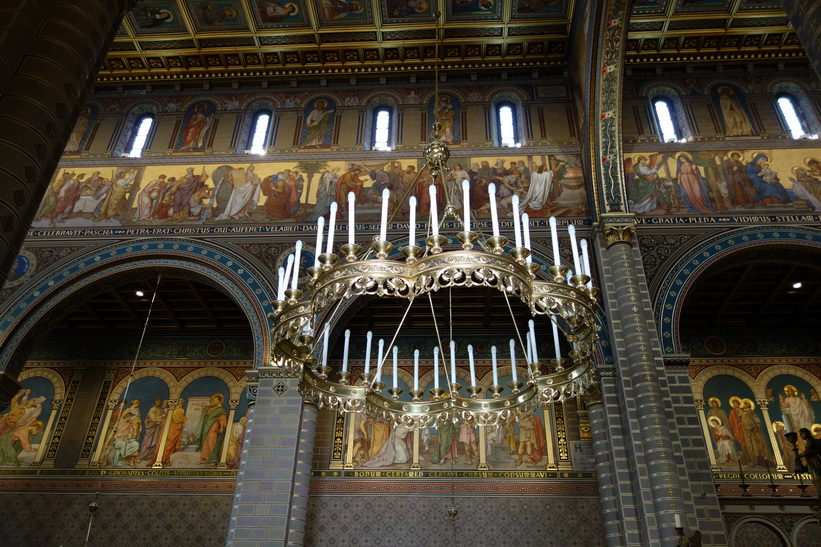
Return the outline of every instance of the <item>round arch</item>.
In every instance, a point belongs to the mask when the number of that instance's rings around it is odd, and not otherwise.
[[[224,381],[229,389],[229,400],[237,400],[241,397],[244,386],[235,377],[225,370],[217,367],[202,367],[187,374],[178,381],[178,390],[176,393],[176,398],[179,398],[183,390],[193,381],[206,376],[216,377]]]
[[[157,238],[111,244],[97,248],[69,261],[58,263],[34,281],[5,307],[0,326],[0,344],[3,348],[0,358],[3,369],[15,374],[21,370],[37,336],[43,336],[53,322],[63,315],[72,302],[79,305],[84,297],[93,293],[95,285],[107,279],[117,280],[117,275],[131,280],[142,270],[155,276],[158,268],[196,277],[200,281],[224,290],[247,314],[253,335],[255,367],[263,366],[269,361],[272,303],[275,294],[268,275],[252,265],[252,261],[233,250],[219,245],[190,240]]]
[[[54,388],[54,400],[65,400],[65,383],[62,377],[52,369],[44,368],[34,368],[23,371],[19,376],[17,380],[21,382],[32,377],[42,377],[48,379],[52,384]]]
[[[155,367],[139,368],[130,376],[131,380],[127,377],[121,379],[110,393],[109,398],[119,400],[123,394],[127,386],[142,378],[153,377],[163,380],[169,389],[169,399],[177,399],[180,391],[178,383],[174,376],[167,370]]]
[[[743,545],[737,542],[739,533],[745,524],[753,524],[762,526],[775,535],[781,540],[783,546],[792,545],[789,539],[780,528],[771,521],[760,517],[745,517],[736,522],[730,532],[730,545]]]
[[[136,123],[144,115],[150,115],[154,117],[156,122],[159,120],[160,115],[163,111],[163,106],[160,101],[152,99],[147,99],[134,104],[129,110],[124,121],[122,130],[112,151],[112,157],[119,157],[124,155],[129,144],[131,142]],[[155,122],[150,138],[156,130],[157,124]]]
[[[692,249],[672,267],[661,285],[655,307],[663,354],[681,353],[679,321],[686,295],[698,277],[719,260],[738,251],[760,245],[783,245],[806,246],[821,250],[821,231],[804,227],[783,226],[779,227],[762,227],[742,228],[706,239]]]
[[[765,397],[764,388],[760,387],[758,381],[746,372],[740,369],[733,367],[721,365],[706,368],[697,374],[697,376],[691,382],[694,399],[703,399],[703,393],[704,387],[707,381],[716,376],[725,375],[736,377],[746,384],[754,394],[757,399]]]

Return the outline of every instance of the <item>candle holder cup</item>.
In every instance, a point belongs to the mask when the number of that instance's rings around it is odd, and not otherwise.
[[[361,252],[362,248],[359,244],[347,244],[340,247],[340,251],[344,254],[346,259],[349,263],[357,260],[357,255]]]
[[[350,372],[346,370],[347,371],[341,371],[339,374],[339,383],[342,385],[349,385],[349,381],[351,377],[351,373]]]
[[[501,236],[493,236],[487,239],[487,245],[490,250],[495,254],[500,255],[504,253],[505,248],[509,242],[508,238]]]
[[[437,254],[442,252],[443,248],[449,241],[447,237],[440,235],[431,235],[426,238],[426,243],[430,250],[432,254]]]
[[[405,258],[407,263],[411,264],[415,262],[423,254],[423,250],[421,247],[414,245],[410,245],[403,247],[400,251]]]
[[[376,253],[377,258],[381,259],[385,259],[393,248],[393,244],[387,240],[383,240],[375,239],[372,244],[371,247]]]
[[[531,251],[525,247],[518,247],[511,249],[510,254],[516,261],[518,263],[524,265],[527,257],[531,255]]]
[[[477,233],[470,231],[464,231],[456,234],[456,239],[461,243],[464,250],[469,250],[473,249],[475,243],[479,237]]]
[[[319,255],[319,259],[323,270],[328,270],[332,268],[338,260],[340,258],[336,254],[332,253],[323,253]]]
[[[395,401],[399,399],[400,394],[403,392],[402,388],[394,387],[393,387],[388,390],[389,394],[390,392],[391,398]]]
[[[553,278],[555,282],[562,283],[566,280],[566,276],[570,269],[566,266],[560,264],[552,266],[548,269],[548,272]]]
[[[502,386],[494,384],[489,387],[489,391],[492,393],[492,397],[497,399],[501,397],[501,392],[502,392],[504,388]]]

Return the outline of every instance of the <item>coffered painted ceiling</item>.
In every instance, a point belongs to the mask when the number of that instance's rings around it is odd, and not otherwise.
[[[100,82],[151,81],[185,79],[361,74],[431,68],[436,57],[434,21],[435,0],[143,0],[126,16],[100,74]],[[803,58],[803,53],[779,0],[632,0],[626,56],[628,63],[709,62]],[[471,70],[570,66],[574,21],[589,18],[597,3],[591,0],[440,0],[443,31],[439,55],[442,67]]]

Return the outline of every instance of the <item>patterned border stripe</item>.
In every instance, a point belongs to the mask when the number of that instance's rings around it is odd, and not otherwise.
[[[695,248],[671,270],[659,293],[661,296],[656,307],[656,313],[659,319],[658,327],[661,337],[663,352],[669,354],[680,352],[681,344],[678,325],[682,307],[688,290],[703,272],[721,258],[740,250],[754,246],[780,244],[798,245],[821,247],[821,231],[808,228],[789,227],[765,228],[756,227],[743,229],[721,234],[705,241]]]

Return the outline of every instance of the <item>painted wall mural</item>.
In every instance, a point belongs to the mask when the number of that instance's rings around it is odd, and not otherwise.
[[[793,375],[783,374],[773,378],[768,382],[766,391],[769,402],[769,412],[772,425],[784,462],[788,469],[795,469],[794,456],[791,445],[784,436],[788,432],[796,432],[804,428],[809,429],[815,438],[821,438],[821,399],[816,389],[804,379]],[[799,435],[798,442],[799,451],[803,453],[806,442]]]
[[[710,150],[658,153],[626,154],[624,163],[630,211],[641,215],[711,215],[729,212],[763,212],[808,211],[821,212],[821,149],[737,150]]]
[[[67,154],[79,154],[83,151],[93,128],[98,115],[98,109],[94,106],[85,106],[80,112],[78,119],[70,135],[64,152]]]
[[[456,96],[448,94],[440,94],[438,98],[438,103],[434,104],[435,99],[429,100],[428,113],[429,119],[435,120],[441,124],[440,134],[442,141],[451,144],[455,144],[461,142],[461,110],[459,101]]]
[[[9,406],[0,415],[0,467],[29,467],[37,461],[38,465],[42,461],[45,445],[52,434],[48,428],[54,424],[49,418],[54,407],[55,387],[50,379],[42,376],[33,376],[22,380],[22,389],[13,397]]]
[[[337,201],[345,212],[347,191],[357,194],[357,218],[366,221],[379,219],[382,188],[392,189],[392,210],[398,220],[408,219],[410,195],[416,195],[420,203],[419,218],[425,218],[430,210],[428,186],[436,183],[443,205],[446,184],[451,202],[461,208],[461,192],[452,181],[470,180],[472,190],[471,206],[479,218],[490,218],[488,187],[491,182],[497,185],[501,215],[509,213],[513,194],[519,196],[531,217],[582,216],[587,213],[587,198],[579,155],[568,154],[498,156],[482,156],[451,160],[452,180],[434,182],[427,171],[419,172],[418,158],[393,160],[267,162],[254,164],[133,166],[68,168],[58,170],[35,217],[32,227],[100,227],[138,225],[144,226],[265,223],[276,222],[313,222],[329,212],[331,202]]]
[[[127,390],[120,389],[119,401],[108,413],[105,430],[99,434],[93,464],[108,468],[161,468],[184,469],[237,468],[247,419],[248,400],[244,388],[244,380],[237,380],[228,373],[201,370],[191,373],[177,384],[161,369],[149,370],[128,385]]]
[[[336,105],[332,99],[324,97],[315,99],[309,103],[306,107],[300,142],[301,148],[329,148],[331,144],[336,115],[335,109]]]
[[[208,147],[209,141],[216,119],[216,105],[209,101],[203,101],[190,106],[184,114],[180,131],[174,147],[175,151],[181,152],[188,151],[201,151]]]

